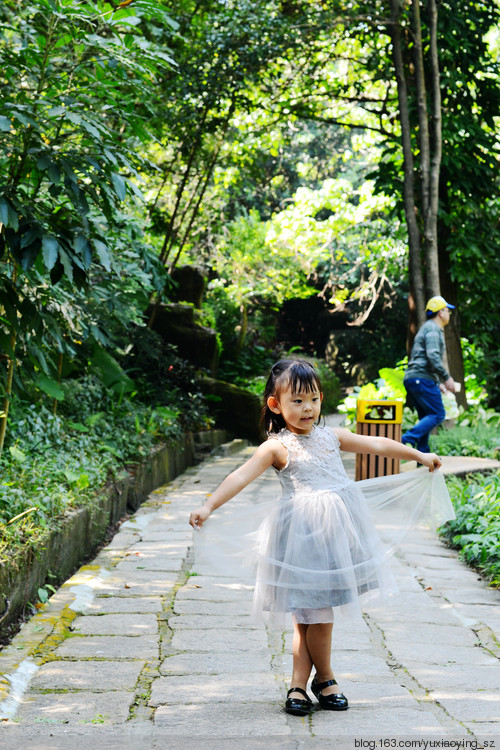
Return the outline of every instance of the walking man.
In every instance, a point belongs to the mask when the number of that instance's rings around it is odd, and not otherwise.
[[[428,300],[426,310],[428,319],[420,328],[415,338],[404,380],[410,404],[416,409],[419,419],[418,423],[401,436],[403,444],[409,444],[423,452],[430,452],[429,443],[429,436],[433,428],[442,423],[446,417],[440,391],[455,391],[455,384],[443,364],[443,357],[445,350],[444,327],[448,324],[453,306],[448,303],[439,295]]]

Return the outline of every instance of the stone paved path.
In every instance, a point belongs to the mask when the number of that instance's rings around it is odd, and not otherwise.
[[[190,552],[192,533],[187,521],[189,512],[228,473],[251,453],[250,447],[237,454],[211,458],[154,493],[91,564],[81,567],[0,654],[0,746],[1,750],[82,748],[89,739],[105,749],[193,748],[195,742],[204,748],[320,748],[431,747],[425,741],[453,744],[460,739],[463,747],[500,747],[500,592],[491,589],[431,532],[415,533],[393,563],[401,593],[354,626],[340,623],[334,629],[334,668],[338,680],[350,701],[350,710],[339,714],[319,711],[304,719],[288,716],[281,710],[291,669],[291,634],[274,637],[250,621],[251,587],[230,576],[212,579],[193,567]],[[270,471],[244,492],[254,498],[278,494],[277,479]]]

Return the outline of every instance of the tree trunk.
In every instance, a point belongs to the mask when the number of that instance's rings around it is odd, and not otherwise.
[[[427,271],[427,288],[430,297],[441,293],[439,266],[438,239],[437,225],[438,219],[440,171],[441,166],[442,146],[440,74],[437,47],[437,9],[435,0],[428,0],[430,67],[431,91],[431,136],[430,145],[431,161],[429,166],[428,197],[426,213],[424,217],[425,227],[425,244]]]
[[[429,15],[433,14],[430,6],[434,6],[434,22],[430,24],[431,75],[432,95],[431,118],[429,112],[422,39],[422,28],[420,12],[420,0],[412,0],[412,24],[414,40],[413,51],[413,58],[415,69],[415,81],[417,98],[418,138],[420,154],[420,174],[421,218],[423,229],[424,249],[426,271],[425,276],[426,297],[440,295],[439,265],[437,243],[437,191],[439,183],[439,172],[441,153],[439,70],[437,58],[436,36],[437,22],[434,1],[429,0]],[[429,127],[429,121],[432,118],[432,128]]]
[[[403,4],[400,0],[391,0],[391,35],[393,46],[393,57],[397,86],[404,161],[404,205],[409,238],[409,279],[410,285],[408,331],[407,345],[409,352],[417,329],[425,320],[425,304],[428,297],[442,294],[452,304],[456,304],[457,291],[447,272],[448,265],[438,244],[438,221],[439,193],[442,147],[440,77],[437,42],[437,9],[436,0],[427,0],[429,38],[428,43],[429,59],[426,63],[422,38],[422,24],[420,14],[420,0],[411,0],[414,77],[415,81],[418,128],[420,205],[421,233],[417,219],[418,208],[415,184],[416,174],[411,141],[411,122],[402,46],[401,19]],[[463,384],[464,380],[463,360],[460,341],[460,317],[455,313],[445,331],[447,354],[447,366],[453,378]],[[460,405],[467,406],[464,388],[456,397]],[[425,287],[421,252],[422,234],[425,259]],[[430,94],[427,89],[426,80],[430,81]]]
[[[392,53],[397,86],[404,164],[404,207],[409,239],[409,279],[411,294],[415,307],[417,321],[419,325],[425,321],[425,294],[421,258],[421,238],[416,215],[415,184],[415,172],[411,138],[411,129],[408,105],[408,93],[404,68],[402,49],[400,20],[401,14],[401,0],[391,0],[391,18],[390,33],[392,41]]]

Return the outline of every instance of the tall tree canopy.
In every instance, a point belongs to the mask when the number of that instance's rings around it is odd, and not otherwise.
[[[334,0],[175,0],[135,0],[121,8],[101,0],[91,4],[69,0],[35,0],[27,6],[6,0],[0,11],[0,164],[3,172],[0,187],[0,341],[6,405],[18,361],[24,361],[45,388],[53,388],[63,357],[74,358],[85,341],[92,348],[109,346],[115,321],[139,320],[147,298],[155,291],[161,296],[170,287],[164,271],[188,259],[226,274],[246,257],[244,227],[250,231],[248,251],[266,274],[265,252],[274,253],[267,280],[259,276],[259,290],[276,289],[283,269],[276,254],[299,258],[297,237],[306,245],[308,257],[289,292],[303,294],[305,285],[345,306],[351,290],[365,313],[369,313],[386,268],[401,281],[401,225],[408,224],[410,305],[415,304],[414,324],[422,318],[425,297],[440,291],[460,309],[449,335],[450,364],[455,378],[461,378],[460,332],[477,337],[486,354],[490,393],[496,399],[498,312],[483,301],[497,299],[497,275],[488,272],[497,259],[499,112],[500,89],[498,63],[487,42],[487,33],[499,25],[499,2],[437,3],[433,0],[370,0],[345,3]],[[373,181],[384,209],[364,213],[359,231],[341,232],[342,217],[354,212],[368,177]],[[328,187],[349,181],[337,201],[324,200]],[[338,255],[341,248],[359,274],[348,279]],[[390,263],[377,262],[389,248],[397,251]],[[295,226],[294,241],[283,227]]]

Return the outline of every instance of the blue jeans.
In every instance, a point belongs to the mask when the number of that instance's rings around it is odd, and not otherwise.
[[[404,383],[410,404],[416,409],[419,419],[418,423],[405,433],[402,437],[403,444],[410,444],[422,452],[430,452],[429,443],[429,436],[432,430],[445,420],[445,412],[439,386],[435,381],[419,378],[405,380]]]

